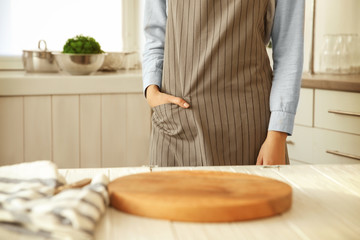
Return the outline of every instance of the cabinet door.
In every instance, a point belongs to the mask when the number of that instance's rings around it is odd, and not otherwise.
[[[293,165],[298,165],[311,164],[307,162],[298,161],[300,160],[290,159],[290,164]]]
[[[101,167],[101,95],[80,95],[80,154],[80,167],[85,168],[94,168]]]
[[[327,164],[356,164],[360,163],[360,160],[356,160],[356,158],[360,158],[360,136],[352,134],[342,133],[328,130],[298,126],[294,126],[294,135],[288,138],[288,145],[289,157],[296,163]]]
[[[3,165],[19,163],[24,161],[24,136],[23,101],[23,97],[0,97],[0,161],[0,165]]]
[[[147,165],[149,164],[148,158],[148,154],[150,134],[150,110],[144,98],[142,93],[138,94],[124,94],[102,95],[102,167],[125,167]]]
[[[288,137],[287,143],[289,155],[289,158],[298,162],[311,163],[313,158],[313,154],[312,150],[313,144],[313,137],[312,139],[313,132],[313,128],[309,127],[299,126],[295,125],[294,129],[293,134],[292,136]]]
[[[355,93],[335,91],[323,90],[316,90],[315,93],[315,127],[323,128],[333,130],[356,134],[360,134],[360,93]]]
[[[143,94],[127,94],[127,112],[126,116],[127,120],[127,143],[126,166],[135,166],[148,165],[149,161],[148,157],[150,136],[151,116],[150,109],[147,103],[144,98]]]
[[[360,136],[352,134],[349,134],[326,130],[314,128],[313,131],[313,158],[312,162],[318,164],[318,163],[323,164],[360,164]],[[358,160],[354,159],[357,158]]]
[[[67,95],[65,96],[52,96],[52,106],[53,128],[53,160],[59,168],[76,168],[80,167],[80,153],[79,114],[79,95]]]
[[[24,147],[25,155],[24,153],[25,161],[28,162],[38,160],[52,160],[52,134],[51,101],[52,103],[51,96],[24,96]]]
[[[314,91],[315,90],[311,89],[302,88],[300,92],[300,97],[297,112],[295,119],[295,124],[312,127],[313,125],[313,105]]]
[[[124,162],[126,157],[126,104],[126,98],[125,94],[110,94],[108,95],[102,95],[102,116],[101,127],[102,137],[101,141],[102,151],[102,160],[101,167],[120,167],[124,166]]]

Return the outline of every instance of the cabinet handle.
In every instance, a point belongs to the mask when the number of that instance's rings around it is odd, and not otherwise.
[[[338,114],[340,115],[344,115],[351,116],[360,117],[360,113],[346,111],[338,110],[330,110],[332,109],[328,110],[328,113]]]
[[[285,142],[289,145],[295,145],[295,142],[291,141],[293,140],[289,140]]]
[[[356,160],[360,160],[360,156],[355,155],[346,153],[344,153],[334,150],[327,150],[326,153],[335,155],[344,157],[354,159]]]

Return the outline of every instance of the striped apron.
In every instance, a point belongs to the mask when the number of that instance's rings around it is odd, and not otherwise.
[[[225,165],[251,165],[256,164],[257,156],[262,145],[266,138],[268,125],[270,116],[269,101],[272,78],[272,72],[264,43],[265,33],[265,17],[270,0],[169,0],[161,91],[184,99],[192,106],[188,109],[184,109],[174,104],[166,104],[153,107],[151,140],[150,147],[150,164],[161,166],[202,166]]]

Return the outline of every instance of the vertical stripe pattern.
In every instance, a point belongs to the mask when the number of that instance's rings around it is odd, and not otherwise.
[[[257,156],[262,144],[265,140],[270,116],[269,101],[272,77],[272,73],[263,40],[265,32],[264,24],[266,11],[269,0],[169,0],[162,83],[162,92],[183,98],[192,106],[188,109],[184,109],[174,104],[164,104],[153,108],[150,153],[151,164],[162,166],[193,166],[216,165],[251,165],[256,163]]]

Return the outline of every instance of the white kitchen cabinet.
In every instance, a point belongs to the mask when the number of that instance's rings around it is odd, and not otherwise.
[[[80,166],[80,141],[79,106],[79,96],[75,95],[68,95],[64,96],[52,96],[52,126],[53,124],[52,130],[53,134],[52,139],[53,139],[52,150],[53,154],[52,159],[60,168],[64,168],[67,166],[70,168],[75,168]]]
[[[33,159],[51,159],[52,153],[52,103],[51,97],[47,96],[30,96],[26,97],[22,97],[24,106],[23,107],[24,113],[24,117],[18,120],[23,121],[24,125],[23,132],[19,133],[24,136],[24,152],[25,150],[24,159],[25,162],[33,161]],[[17,109],[21,110],[22,108],[20,104]],[[8,135],[4,133],[4,137],[8,137]],[[5,97],[0,99],[6,99]]]
[[[24,99],[21,97],[10,97],[6,98],[0,98],[0,161],[1,165],[9,164],[14,163],[19,163],[24,161],[24,118],[23,103]]]
[[[313,157],[313,151],[312,153],[313,144],[312,140],[313,128],[311,127],[307,127],[295,125],[294,129],[293,134],[292,136],[288,137],[288,150],[290,159],[291,159],[303,162],[310,162]]]
[[[125,159],[128,161],[123,163],[126,165],[131,165],[135,166],[148,165],[148,153],[150,137],[151,120],[150,115],[151,117],[150,109],[145,99],[143,93],[139,94],[127,94],[126,111],[126,120],[127,132],[126,145],[127,149]]]
[[[148,156],[151,122],[151,111],[144,97],[142,90],[142,75],[140,70],[128,70],[130,71],[106,72],[100,72],[91,76],[66,76],[59,74],[34,73],[30,74],[19,71],[0,71],[0,165],[41,160],[50,160],[56,163],[60,168],[79,168],[120,167],[149,165]]]
[[[294,132],[293,136],[289,137],[290,144],[288,146],[290,157],[295,163],[327,164],[355,164],[360,163],[360,161],[349,157],[350,156],[360,156],[360,135],[349,134],[328,130],[316,128],[312,128],[303,126],[295,126]]]
[[[112,165],[116,165],[120,160],[124,161],[126,156],[126,141],[127,137],[126,116],[126,95],[120,95],[116,94],[114,95],[107,95],[102,97],[102,112],[103,118],[101,126],[102,130],[102,150],[103,148],[102,157],[102,167],[108,167]]]
[[[311,89],[302,88],[300,92],[300,97],[297,112],[295,119],[295,124],[312,127],[313,125],[313,113],[314,107],[313,109],[314,101],[314,91],[315,90]]]
[[[354,93],[337,91],[319,90],[315,90],[315,127],[328,129],[351,133],[360,135],[360,93]]]
[[[18,163],[26,161],[45,160],[52,160],[61,168],[96,167],[120,167],[148,165],[148,150],[150,135],[150,121],[151,113],[142,93],[122,93],[120,94],[98,94],[31,96],[4,96],[0,97],[0,165]]]
[[[311,164],[309,162],[305,162],[293,159],[290,160],[292,166],[293,165],[306,165]]]
[[[353,164],[360,163],[360,119],[358,115],[360,112],[360,93],[352,93],[348,92],[313,89],[302,89],[297,116],[293,136],[288,137],[288,147],[291,163],[297,164],[301,163],[322,164],[337,163],[344,164],[349,163]],[[313,126],[303,119],[310,119],[310,117],[304,118],[313,110],[311,117],[313,120]],[[310,103],[312,98],[314,109]]]
[[[80,95],[79,104],[80,116],[79,114],[80,136],[80,166],[85,167],[93,167],[101,165],[101,151],[102,153],[101,144],[102,135],[101,132],[101,95]]]
[[[312,163],[318,164],[339,164],[337,163],[346,164],[353,164],[360,163],[360,139],[360,135],[341,133],[340,132],[314,128],[312,137],[313,139],[313,148],[312,150],[313,154],[312,159]],[[359,158],[358,160],[348,157],[353,156]]]

